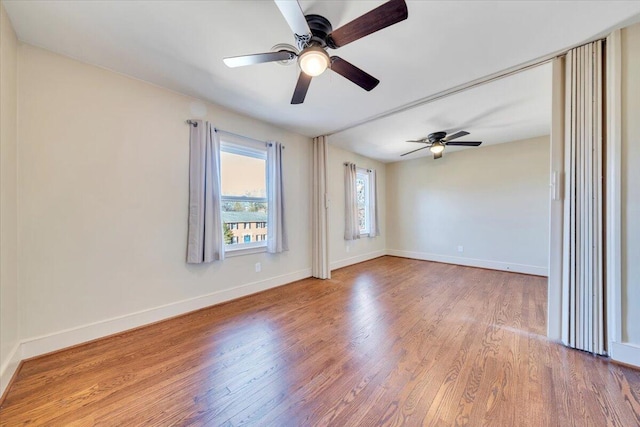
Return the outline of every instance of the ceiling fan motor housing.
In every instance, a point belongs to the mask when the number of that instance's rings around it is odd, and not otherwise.
[[[305,15],[305,18],[311,31],[312,35],[310,45],[317,45],[323,48],[327,48],[327,41],[328,35],[333,31],[332,26],[329,20],[322,16],[314,14]]]
[[[433,142],[432,143],[440,141],[446,137],[446,132],[436,132],[428,135],[428,138],[429,142]]]

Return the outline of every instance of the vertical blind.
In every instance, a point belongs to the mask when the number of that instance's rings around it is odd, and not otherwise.
[[[312,276],[317,278],[326,279],[330,279],[331,275],[329,260],[328,233],[328,217],[327,213],[328,203],[327,168],[328,156],[328,137],[324,136],[320,136],[313,139],[313,166],[312,189]]]
[[[565,345],[598,354],[606,354],[604,318],[603,243],[603,74],[603,41],[598,41],[570,50],[566,56],[565,113],[565,193],[567,197],[564,214],[564,243],[562,339]]]

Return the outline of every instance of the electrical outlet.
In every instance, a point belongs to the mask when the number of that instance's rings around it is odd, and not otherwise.
[[[261,272],[261,263],[259,262],[255,264],[255,272]]]
[[[346,252],[349,253],[350,251],[350,246],[348,245],[346,245]]]
[[[464,253],[464,249],[462,245],[459,245],[457,248],[458,252],[462,253],[463,251]]]

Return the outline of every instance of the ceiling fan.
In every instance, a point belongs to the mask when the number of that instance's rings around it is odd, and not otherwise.
[[[312,78],[321,74],[328,68],[344,77],[366,90],[370,91],[378,85],[379,80],[338,56],[329,56],[327,48],[336,49],[403,20],[409,17],[405,0],[391,0],[333,31],[330,21],[323,16],[312,14],[305,16],[297,0],[274,0],[283,16],[294,33],[298,51],[291,46],[282,48],[276,47],[277,51],[224,58],[225,63],[229,68],[269,62],[287,62],[296,59],[301,70],[290,104],[301,104],[304,100]]]
[[[425,146],[400,155],[403,156],[428,148],[434,155],[434,159],[438,159],[442,157],[442,154],[446,146],[450,145],[453,146],[478,146],[483,143],[480,141],[451,141],[464,136],[469,135],[469,132],[464,131],[460,131],[450,135],[445,132],[437,132],[429,134],[428,137],[417,140],[409,140],[406,142],[414,142],[426,144]]]

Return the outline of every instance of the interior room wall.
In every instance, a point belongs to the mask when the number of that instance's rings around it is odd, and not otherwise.
[[[386,246],[386,212],[385,208],[386,200],[386,165],[382,163],[360,155],[329,145],[328,164],[329,218],[329,242],[330,266],[332,270],[384,255]],[[374,238],[366,237],[350,241],[344,240],[345,209],[344,162],[351,162],[364,169],[376,169],[379,208],[378,208],[380,235]]]
[[[622,340],[640,347],[640,286],[640,146],[640,23],[621,30],[622,53],[622,148],[621,193],[622,215],[621,229],[622,235],[622,300],[623,309],[622,320]]]
[[[0,171],[0,396],[7,385],[19,362],[17,351],[19,340],[18,329],[19,325],[17,267],[17,226],[17,39],[4,7],[0,1]]]
[[[311,139],[132,78],[27,45],[19,46],[18,132],[20,136],[18,202],[20,207],[18,272],[20,280],[20,323],[24,357],[49,351],[310,276],[310,201]],[[234,257],[204,265],[186,265],[185,260],[187,234],[189,129],[184,120],[202,115],[224,130],[263,140],[279,140],[285,144],[284,173],[290,251],[280,254],[263,253]],[[254,264],[261,263],[261,272],[255,272]]]
[[[438,160],[428,157],[387,165],[387,252],[393,255],[542,275],[548,275],[549,221],[549,161],[550,147],[548,135],[525,140],[446,153]]]

